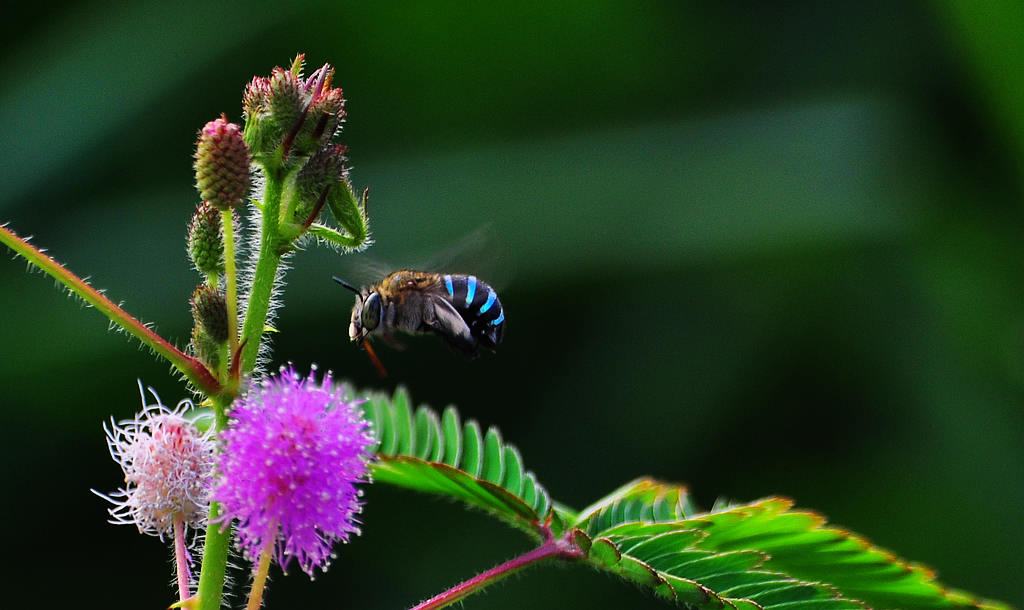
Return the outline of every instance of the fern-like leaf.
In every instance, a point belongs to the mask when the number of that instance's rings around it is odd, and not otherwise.
[[[373,428],[377,441],[376,451],[377,459],[372,467],[375,480],[457,499],[489,512],[523,530],[532,534],[536,533],[537,524],[545,520],[551,508],[551,502],[547,492],[537,481],[533,473],[525,470],[518,449],[504,443],[497,429],[491,427],[483,433],[475,420],[461,423],[454,407],[447,407],[440,417],[429,407],[421,406],[414,409],[406,390],[399,388],[392,397],[380,394],[370,396],[364,406],[364,411]]]
[[[721,505],[709,512],[698,512],[684,487],[643,479],[631,482],[579,512],[554,503],[532,473],[525,469],[518,450],[504,442],[495,427],[483,431],[475,421],[461,422],[454,408],[448,407],[439,415],[428,407],[413,408],[407,393],[401,388],[392,396],[373,395],[362,405],[377,438],[374,480],[453,498],[486,511],[549,543],[560,536],[569,551],[565,559],[579,560],[634,582],[680,605],[699,610],[847,610],[863,608],[1003,609],[1007,606],[941,587],[928,569],[905,562],[849,532],[827,525],[822,515],[794,509],[791,500],[770,498],[744,505]]]
[[[573,526],[586,531],[592,541],[588,560],[594,565],[654,589],[657,593],[693,608],[833,609],[860,608],[1006,608],[1002,605],[941,587],[929,570],[905,562],[846,531],[825,525],[825,518],[812,512],[793,510],[791,500],[771,498],[745,505],[727,507],[708,513],[696,513],[687,499],[685,488],[642,479],[626,485],[580,513]]]
[[[665,485],[646,479],[640,479],[622,487],[583,510],[574,526],[582,528],[593,534],[623,523],[649,523],[668,522],[686,518],[697,512],[688,495],[686,488],[682,486]]]

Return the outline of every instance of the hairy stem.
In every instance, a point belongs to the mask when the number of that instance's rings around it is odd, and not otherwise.
[[[187,600],[190,596],[188,559],[185,539],[183,517],[179,514],[174,516],[173,521],[173,525],[175,556],[175,562],[180,601]]]
[[[523,569],[541,561],[552,558],[572,560],[582,557],[582,551],[574,545],[569,537],[556,539],[547,535],[545,542],[536,548],[482,573],[414,607],[410,610],[433,610],[446,607],[467,597]]]
[[[241,373],[246,374],[251,372],[255,366],[277,274],[281,259],[278,235],[280,206],[284,180],[280,177],[268,175],[262,211],[262,220],[260,249],[249,295],[245,320],[242,332]]]
[[[234,214],[231,209],[222,210],[222,225],[224,237],[225,274],[226,286],[226,295],[229,337],[229,355],[233,355],[237,352],[238,342],[237,299],[237,277],[233,218]]]
[[[209,395],[218,394],[222,389],[220,383],[200,361],[187,355],[154,332],[144,324],[126,312],[82,279],[11,231],[4,226],[0,226],[0,241],[65,286],[72,292],[105,315],[115,324],[120,327],[174,365],[198,389]]]
[[[229,369],[228,377],[234,379],[250,372],[254,368],[281,257],[278,250],[278,221],[282,191],[282,180],[268,177],[265,198],[262,208],[261,244],[240,339],[234,332],[229,334],[235,341],[230,352],[232,357],[240,360],[240,367],[234,363]],[[211,502],[199,587],[200,610],[214,610],[219,608],[222,599],[230,535],[230,524],[217,521],[222,511],[219,503]],[[233,246],[228,245],[228,234],[234,234],[226,212],[224,219],[226,267],[229,305],[237,302],[237,295],[231,296],[231,275],[237,275],[227,269],[234,257]],[[213,397],[218,432],[224,430],[228,424],[227,409],[235,395]],[[229,379],[227,395],[238,387]]]
[[[246,610],[258,610],[260,607],[272,557],[273,544],[266,547],[260,554],[258,563],[254,570],[253,579],[247,604]]]
[[[309,227],[309,232],[315,236],[328,242],[335,244],[344,248],[357,248],[363,244],[365,240],[357,237],[345,235],[327,226],[316,223],[312,223]]]
[[[231,531],[230,525],[213,522],[219,517],[221,508],[220,503],[212,502],[210,506],[209,519],[205,539],[202,565],[197,593],[199,598],[199,610],[218,610],[221,605]]]
[[[197,593],[199,600],[199,610],[218,610],[221,606],[231,532],[230,524],[217,521],[221,511],[220,503],[211,501],[206,533],[200,577]],[[212,397],[215,419],[215,425],[218,433],[226,429],[228,421],[227,409],[232,400],[221,396]]]

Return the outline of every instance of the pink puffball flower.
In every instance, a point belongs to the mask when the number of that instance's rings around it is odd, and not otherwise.
[[[184,415],[195,407],[190,400],[181,400],[173,410],[162,404],[158,395],[149,388],[157,403],[148,405],[141,381],[139,387],[144,409],[132,419],[104,425],[108,448],[113,459],[123,469],[126,486],[108,495],[92,491],[115,505],[109,511],[112,524],[135,524],[140,532],[161,537],[171,534],[176,519],[186,526],[195,529],[204,528],[208,509],[208,498],[215,462],[215,447],[210,431],[202,432]]]
[[[220,521],[237,520],[237,543],[246,556],[254,560],[272,545],[275,560],[285,570],[293,557],[311,578],[316,567],[325,570],[330,560],[332,543],[359,533],[357,517],[362,507],[357,483],[368,481],[368,465],[374,440],[356,402],[349,399],[346,387],[333,385],[330,373],[319,384],[312,373],[305,379],[289,366],[235,402],[229,414],[231,422],[222,434],[223,448],[213,499],[223,505]]]

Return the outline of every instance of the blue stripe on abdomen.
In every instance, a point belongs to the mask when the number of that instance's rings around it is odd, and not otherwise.
[[[477,284],[477,277],[470,275],[467,279],[467,291],[465,301],[466,307],[470,306],[475,297],[476,288]]]
[[[503,311],[502,311],[497,318],[496,318],[489,323],[494,326],[498,326],[500,324],[504,321],[504,315]]]
[[[444,280],[446,289],[450,297],[454,296],[453,280],[451,275],[445,275]]]
[[[496,300],[497,296],[494,290],[488,287],[488,296],[486,301],[480,308],[478,314],[484,314],[489,310]]]

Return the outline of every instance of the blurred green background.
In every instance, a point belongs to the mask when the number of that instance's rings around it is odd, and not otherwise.
[[[611,2],[587,1],[498,5],[449,2],[164,3],[62,3],[0,23],[5,46],[0,64],[0,217],[182,346],[191,327],[187,299],[197,278],[187,265],[183,231],[196,201],[190,158],[198,128],[222,112],[238,121],[244,83],[305,50],[312,68],[330,61],[349,101],[346,137],[356,186],[371,186],[371,218],[377,243],[365,256],[341,258],[322,248],[296,255],[277,325],[275,363],[318,364],[371,389],[407,384],[414,398],[498,426],[555,498],[579,508],[639,474],[687,483],[704,507],[720,495],[740,500],[783,494],[907,558],[930,565],[948,584],[1024,606],[1024,312],[1022,308],[1024,244],[1024,14],[1017,2],[916,3]],[[104,448],[101,420],[128,417],[138,409],[137,377],[172,404],[184,396],[182,384],[159,362],[19,261],[5,257],[0,267],[0,394],[6,421],[3,519],[9,568],[4,606],[23,595],[46,607],[158,608],[172,601],[170,553],[158,540],[105,524],[106,507],[88,488],[111,491],[122,483]],[[341,549],[330,571],[312,583],[302,574],[272,576],[268,607],[404,608],[528,547],[528,541],[488,517],[424,496],[376,486],[368,491],[364,535]],[[401,267],[427,259],[484,226],[490,234],[470,269],[500,287],[509,325],[500,352],[468,363],[432,338],[412,340],[406,352],[378,349],[393,376],[383,382],[346,336],[351,296],[329,281],[332,273],[359,280],[366,257]],[[475,608],[668,607],[630,586],[584,568],[534,570],[464,604]]]

